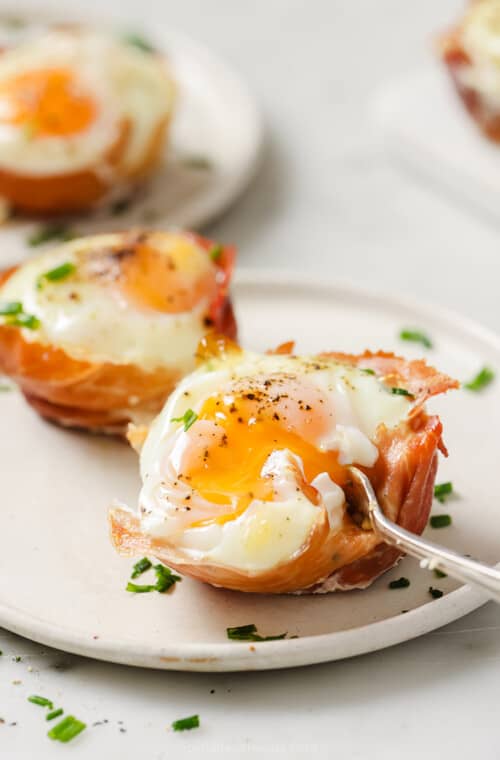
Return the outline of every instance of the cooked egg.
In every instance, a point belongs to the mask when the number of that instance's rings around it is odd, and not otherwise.
[[[181,382],[150,429],[141,453],[140,531],[156,542],[171,547],[187,561],[211,563],[249,573],[267,571],[298,556],[304,549],[315,526],[327,520],[330,534],[339,533],[348,519],[343,487],[346,481],[346,466],[353,463],[370,469],[377,461],[378,451],[374,443],[376,429],[382,424],[392,429],[409,416],[413,398],[393,393],[374,373],[326,358],[283,355],[259,355],[235,348],[224,355],[213,357]]]
[[[37,39],[8,50],[0,57],[0,193],[21,206],[43,208],[58,199],[61,206],[96,201],[114,183],[129,179],[150,169],[158,157],[173,105],[173,85],[160,58],[116,38],[79,29],[49,31]],[[18,184],[28,177],[34,181],[62,175],[72,177],[73,187],[68,182],[65,200],[60,188],[48,190],[49,200],[42,198],[32,189],[35,198],[30,198],[27,188]]]
[[[214,262],[208,253],[209,243],[187,233],[161,232],[141,233],[137,232],[94,236],[71,241],[26,262],[0,288],[0,301],[21,303],[24,313],[32,315],[40,322],[37,329],[22,329],[24,341],[62,349],[72,359],[98,364],[104,362],[120,365],[134,365],[148,372],[163,367],[174,367],[177,374],[193,370],[196,345],[212,323],[212,306],[226,276],[220,261]]]
[[[500,105],[500,0],[480,0],[471,4],[466,14],[462,25],[461,40],[465,52],[473,65],[460,67],[460,80],[464,86],[472,88],[482,94],[491,104]]]

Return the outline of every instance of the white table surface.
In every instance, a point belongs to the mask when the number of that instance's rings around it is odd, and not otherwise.
[[[267,123],[268,143],[261,171],[239,205],[209,230],[215,237],[240,244],[240,263],[249,267],[283,266],[401,292],[454,308],[499,331],[499,229],[388,162],[376,146],[367,114],[372,90],[396,72],[417,67],[428,59],[431,36],[457,14],[463,0],[220,0],[183,0],[177,3],[160,0],[108,0],[109,11],[135,28],[143,17],[183,29],[230,60],[246,79],[261,103]],[[203,675],[136,670],[59,653],[0,631],[0,718],[0,755],[2,759],[76,757],[158,760],[194,757],[319,758],[479,758],[488,760],[500,757],[497,689],[500,676],[500,609],[490,604],[460,621],[412,642],[352,660],[295,670],[248,674]],[[47,695],[89,723],[101,722],[69,745],[53,745],[48,739],[41,709],[25,701],[32,692]],[[171,720],[199,712],[202,728],[179,735],[167,730]],[[99,8],[97,0],[85,0],[85,6]]]

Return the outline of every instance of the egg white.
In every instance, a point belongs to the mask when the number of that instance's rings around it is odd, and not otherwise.
[[[23,339],[62,348],[71,358],[96,363],[134,364],[147,371],[162,367],[171,367],[177,372],[187,373],[193,369],[196,348],[207,329],[203,321],[208,309],[208,299],[201,299],[192,310],[171,314],[132,305],[116,290],[98,281],[73,278],[45,284],[41,289],[37,288],[38,277],[68,261],[77,265],[79,252],[111,248],[124,240],[120,233],[94,236],[71,241],[26,262],[0,288],[0,302],[18,301],[22,303],[24,312],[36,316],[41,324],[36,330],[23,329]],[[213,265],[205,251],[195,245],[196,255],[190,265],[199,269],[201,274]]]
[[[265,356],[245,352],[224,360],[214,359],[184,379],[173,393],[151,427],[141,452],[140,462],[143,485],[140,496],[141,528],[146,534],[166,540],[190,558],[200,561],[213,562],[247,571],[261,571],[270,569],[301,551],[322,513],[296,486],[296,471],[291,465],[292,458],[302,470],[300,457],[286,450],[275,450],[265,463],[262,474],[274,476],[275,501],[269,502],[254,499],[246,510],[235,519],[224,523],[191,527],[179,513],[165,486],[165,467],[176,469],[175,453],[186,445],[186,434],[177,420],[190,408],[197,413],[210,395],[223,393],[236,379],[279,373],[289,374],[306,372],[308,381],[327,394],[336,418],[328,435],[315,443],[320,451],[336,450],[344,464],[373,465],[379,454],[372,440],[381,422],[391,428],[406,418],[411,407],[408,397],[392,394],[376,376],[334,361],[275,355]],[[324,473],[320,473],[311,484],[319,491],[332,533],[340,530],[345,507],[344,492]],[[221,508],[214,504],[213,515]]]
[[[500,107],[500,4],[499,0],[482,0],[471,5],[465,16],[462,28],[462,43],[465,51],[471,60],[471,65],[460,67],[459,75],[463,85],[481,93],[484,98],[493,106]]]

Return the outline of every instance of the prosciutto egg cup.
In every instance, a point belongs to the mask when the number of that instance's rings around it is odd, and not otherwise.
[[[138,514],[119,504],[110,510],[111,536],[117,550],[123,554],[153,556],[180,572],[219,587],[253,593],[325,592],[365,587],[399,560],[402,552],[380,541],[370,522],[346,496],[349,485],[349,464],[359,466],[368,475],[383,509],[391,519],[414,533],[421,533],[426,525],[432,501],[438,449],[445,455],[440,418],[426,414],[424,404],[427,398],[459,386],[457,382],[419,361],[409,361],[384,352],[355,355],[332,353],[304,357],[284,353],[290,346],[265,356],[244,351],[225,339],[208,338],[199,352],[204,362],[177,387],[150,428],[133,431],[132,441],[139,450],[142,483]]]
[[[113,194],[118,198],[121,192],[150,175],[160,161],[173,111],[175,88],[164,61],[156,54],[135,46],[124,40],[78,27],[52,28],[37,37],[3,51],[0,57],[0,195],[10,207],[29,213],[55,214],[86,210]]]
[[[493,141],[500,142],[500,0],[472,0],[459,23],[442,37],[439,44],[441,56],[449,71],[456,89],[467,110],[483,133]]]
[[[113,434],[124,434],[130,421],[140,422],[152,419],[160,410],[179,379],[195,367],[195,355],[199,341],[209,331],[214,329],[234,339],[236,326],[228,290],[235,256],[234,248],[219,245],[191,233],[133,231],[85,237],[64,244],[3,273],[0,278],[0,371],[17,382],[29,404],[45,418],[65,426]]]

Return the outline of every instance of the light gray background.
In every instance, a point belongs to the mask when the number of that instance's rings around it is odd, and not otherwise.
[[[455,203],[388,162],[377,148],[368,116],[370,98],[376,87],[398,72],[417,67],[429,59],[433,34],[455,17],[463,2],[454,0],[190,0],[179,1],[109,0],[107,10],[128,26],[140,27],[141,19],[176,26],[209,45],[241,71],[261,104],[267,125],[268,141],[260,173],[238,205],[208,231],[218,239],[239,243],[241,264],[250,267],[282,267],[353,280],[451,307],[499,330],[499,231],[491,220]],[[60,756],[156,760],[187,757],[330,758],[479,758],[489,760],[500,757],[497,696],[500,673],[500,610],[490,604],[456,623],[413,642],[353,660],[289,671],[254,674],[198,675],[134,670],[64,655],[0,632],[0,717],[0,754],[2,758],[55,758]],[[94,727],[69,746],[53,746],[45,736],[46,727],[38,708],[25,702],[30,693],[47,694],[89,722],[107,720],[107,724]],[[166,730],[172,720],[198,711],[203,728],[176,736]],[[99,10],[97,0],[84,5]]]

